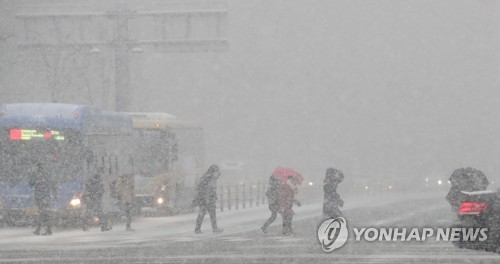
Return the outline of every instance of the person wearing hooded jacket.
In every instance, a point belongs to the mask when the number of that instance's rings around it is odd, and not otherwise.
[[[344,202],[341,198],[337,191],[338,184],[343,181],[344,177],[343,173],[336,169],[332,168],[328,168],[325,176],[323,188],[324,188],[324,197],[323,210],[323,214],[325,218],[334,218],[342,216],[342,214],[339,207],[343,207]]]
[[[210,216],[211,221],[212,229],[214,233],[221,233],[223,230],[217,227],[216,216],[217,185],[217,180],[221,174],[218,165],[211,165],[207,171],[200,179],[197,185],[196,190],[195,198],[192,205],[199,207],[199,213],[196,221],[195,234],[202,234],[201,227],[202,223],[206,213],[208,212]]]

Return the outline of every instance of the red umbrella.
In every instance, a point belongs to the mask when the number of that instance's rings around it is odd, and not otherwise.
[[[291,168],[279,167],[278,167],[274,169],[273,174],[274,177],[284,182],[285,182],[290,178],[288,177],[293,176],[297,179],[297,183],[300,185],[301,184],[303,180],[303,176],[298,172]]]

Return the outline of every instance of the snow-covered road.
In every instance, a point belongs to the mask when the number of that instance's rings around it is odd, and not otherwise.
[[[267,234],[263,234],[259,228],[269,215],[268,209],[264,206],[236,211],[218,212],[219,226],[225,229],[224,233],[215,235],[210,232],[210,225],[207,217],[203,227],[205,234],[199,235],[193,234],[195,214],[169,217],[145,218],[137,219],[133,224],[136,232],[126,232],[123,225],[115,225],[112,231],[102,233],[97,227],[87,232],[76,230],[57,230],[52,237],[33,236],[30,229],[0,229],[0,262],[35,262],[60,263],[77,262],[100,263],[190,263],[194,262],[215,263],[266,263],[270,262],[305,263],[309,262],[348,263],[448,263],[467,262],[500,263],[500,255],[486,252],[458,249],[448,242],[355,242],[350,240],[343,248],[329,254],[323,252],[316,238],[316,228],[320,220],[321,204],[311,204],[296,209],[294,220],[295,235],[288,237],[281,236],[280,218],[273,224]],[[364,197],[348,200],[343,211],[352,226],[448,226],[454,219],[440,192],[432,194],[395,194],[373,197]]]
[[[56,230],[53,236],[45,237],[33,235],[30,229],[23,228],[17,229],[1,229],[0,248],[5,249],[17,249],[21,247],[25,249],[40,249],[57,247],[63,249],[72,249],[114,247],[131,244],[158,243],[165,241],[189,241],[200,240],[243,233],[248,231],[257,230],[270,215],[267,204],[259,207],[221,212],[217,212],[218,225],[224,229],[224,233],[219,235],[213,235],[210,229],[209,218],[207,214],[202,230],[208,231],[201,235],[193,234],[196,214],[191,214],[166,217],[138,218],[132,223],[137,232],[126,232],[124,226],[119,224],[115,225],[112,231],[102,232],[97,228],[92,229],[87,233],[80,230]],[[355,209],[386,205],[400,201],[426,197],[422,195],[408,195],[394,194],[396,195],[358,198],[347,203],[343,211],[348,212]],[[295,213],[294,221],[319,217],[322,210],[322,204],[318,203],[295,208]],[[279,225],[280,217],[273,225]],[[394,218],[382,219],[386,221]]]

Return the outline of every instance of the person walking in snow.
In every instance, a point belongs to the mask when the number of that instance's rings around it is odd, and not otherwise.
[[[282,231],[283,235],[289,235],[293,234],[292,225],[292,221],[294,213],[293,208],[293,204],[299,206],[301,205],[299,201],[295,199],[298,192],[297,182],[297,178],[294,176],[290,176],[288,181],[285,183],[280,185],[280,190],[278,204],[278,210],[282,217],[283,221],[283,227]]]
[[[343,181],[344,177],[343,173],[336,169],[332,168],[328,168],[325,177],[323,187],[324,191],[323,214],[324,218],[334,218],[342,216],[342,214],[339,207],[343,207],[344,201],[340,197],[340,196],[337,192],[337,188],[339,183]]]
[[[269,179],[269,187],[267,191],[266,190],[266,195],[268,199],[269,209],[271,211],[271,215],[261,228],[261,230],[265,233],[267,233],[267,229],[271,223],[273,223],[276,219],[278,213],[279,207],[279,202],[281,183],[277,178],[272,175],[271,175]]]
[[[40,233],[42,226],[46,226],[46,232],[41,235],[52,235],[50,216],[48,210],[51,200],[51,196],[56,197],[57,195],[56,191],[55,186],[51,181],[48,173],[41,162],[37,161],[35,164],[35,173],[31,176],[30,180],[30,184],[34,189],[34,196],[35,204],[38,210],[38,214],[36,220],[36,229],[33,233],[36,235],[40,235]]]
[[[131,228],[132,215],[133,201],[135,197],[134,172],[133,165],[133,161],[131,158],[124,170],[123,174],[119,177],[116,183],[116,188],[119,195],[119,199],[126,216],[126,231],[136,231]]]
[[[197,185],[196,190],[195,198],[192,205],[199,207],[199,213],[196,221],[195,234],[202,234],[201,227],[202,223],[206,213],[208,212],[211,221],[212,229],[214,233],[221,233],[223,230],[217,227],[216,216],[217,185],[217,180],[221,174],[218,165],[211,165],[207,171],[200,179]]]
[[[89,178],[85,184],[85,188],[83,192],[82,198],[85,209],[83,215],[82,223],[83,225],[83,231],[88,231],[88,221],[93,218],[93,215],[97,215],[101,226],[101,231],[106,231],[108,230],[106,218],[103,212],[102,204],[102,200],[104,195],[104,188],[102,179],[100,173],[96,172]]]

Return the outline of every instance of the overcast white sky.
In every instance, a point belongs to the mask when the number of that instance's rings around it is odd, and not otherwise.
[[[227,27],[229,51],[220,53],[189,53],[165,54],[146,52],[133,56],[131,68],[134,91],[134,111],[166,111],[178,116],[202,121],[206,130],[207,162],[212,163],[237,160],[247,162],[260,178],[269,175],[274,167],[280,165],[295,167],[307,176],[322,177],[326,168],[332,166],[343,170],[348,177],[422,177],[433,176],[447,178],[456,167],[473,166],[483,170],[491,178],[499,172],[500,134],[499,46],[499,4],[492,0],[477,1],[454,0],[367,1],[299,0],[229,0]]]
[[[500,109],[499,70],[499,6],[493,1],[289,1],[270,1],[228,1],[228,34],[230,49],[227,53],[191,54],[150,54],[137,61],[138,81],[145,84],[146,90],[137,91],[137,97],[147,99],[135,102],[143,110],[163,110],[204,121],[207,133],[207,159],[212,162],[239,159],[259,167],[259,172],[270,172],[275,165],[293,166],[309,174],[323,174],[326,167],[333,166],[344,170],[347,175],[413,177],[432,175],[449,175],[455,167],[472,166],[482,169],[490,176],[498,172],[500,121],[497,113]]]

